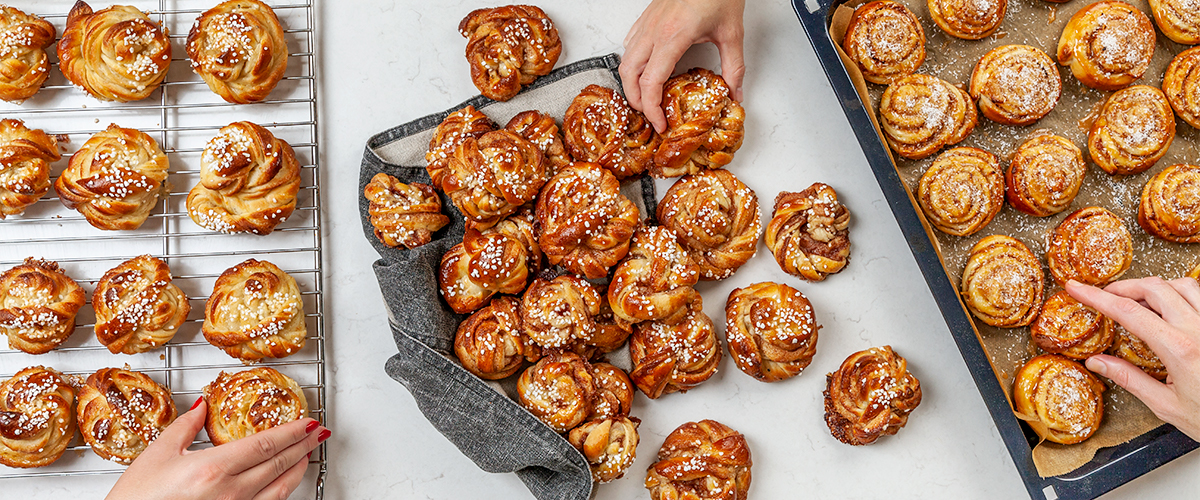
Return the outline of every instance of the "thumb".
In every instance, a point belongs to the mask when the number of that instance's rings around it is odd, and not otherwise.
[[[156,442],[168,446],[170,450],[177,451],[181,453],[191,445],[197,435],[204,426],[207,414],[207,405],[202,396],[195,404],[192,409],[180,416],[162,432]]]
[[[743,80],[745,72],[745,67],[742,36],[738,34],[716,43],[722,66],[722,77],[726,82],[731,90],[731,98],[739,102],[743,102]]]
[[[1167,386],[1148,375],[1139,368],[1126,360],[1108,355],[1097,355],[1086,359],[1086,368],[1100,375],[1108,378],[1118,385],[1126,389],[1145,404],[1160,418],[1170,423],[1173,416],[1178,414],[1179,403],[1176,394]]]

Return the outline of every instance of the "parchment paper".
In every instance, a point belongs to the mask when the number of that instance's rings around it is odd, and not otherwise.
[[[1047,278],[1046,297],[1058,290],[1045,266],[1046,237],[1067,215],[1085,206],[1103,206],[1123,219],[1133,237],[1134,263],[1123,279],[1157,275],[1169,279],[1181,277],[1198,261],[1196,247],[1167,242],[1149,235],[1136,222],[1138,203],[1143,186],[1152,176],[1173,163],[1197,163],[1197,130],[1177,119],[1176,136],[1166,156],[1147,172],[1128,177],[1110,176],[1088,159],[1086,143],[1089,118],[1111,93],[1088,88],[1077,81],[1068,67],[1058,66],[1064,89],[1055,109],[1038,123],[1024,127],[1002,126],[980,115],[978,126],[966,140],[956,145],[980,148],[997,155],[1006,171],[1016,148],[1030,136],[1048,131],[1069,139],[1084,151],[1089,165],[1081,192],[1068,209],[1053,216],[1038,219],[1006,206],[990,224],[971,237],[956,237],[933,230],[921,215],[927,232],[932,234],[947,273],[957,286],[970,248],[982,238],[994,234],[1006,234],[1022,241],[1041,259]],[[1062,5],[1038,0],[1009,0],[1006,17],[996,34],[979,41],[960,40],[945,34],[931,19],[925,0],[899,0],[919,17],[926,36],[926,60],[917,72],[937,76],[966,90],[973,67],[986,52],[1001,45],[1022,44],[1037,47],[1057,61],[1056,49],[1063,27],[1074,13],[1097,0],[1076,0]],[[1098,449],[1123,443],[1163,424],[1145,405],[1119,386],[1107,382],[1104,419],[1097,433],[1081,444],[1066,446],[1044,441],[1033,448],[1033,459],[1041,476],[1046,477],[1066,474],[1090,462]],[[1004,329],[992,327],[972,318],[978,335],[991,360],[992,367],[1010,399],[1014,373],[1029,359],[1040,352],[1031,342],[1028,328]],[[1134,83],[1161,87],[1163,76],[1172,57],[1189,47],[1172,42],[1157,32],[1157,43],[1152,63],[1143,78]],[[866,83],[857,67],[842,53],[842,60],[879,128],[875,109],[886,86]],[[891,156],[912,197],[919,179],[937,155],[918,162]],[[868,0],[852,0],[837,8],[830,26],[830,35],[839,47],[854,8]],[[1128,0],[1131,4],[1153,19],[1145,0]]]

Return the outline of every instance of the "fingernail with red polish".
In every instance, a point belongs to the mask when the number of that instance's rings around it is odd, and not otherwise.
[[[311,460],[312,451],[308,452],[307,457],[308,460]]]
[[[318,439],[318,443],[324,442],[326,440],[330,437],[332,433],[330,430],[326,429],[319,434]]]
[[[319,422],[318,422],[314,420],[307,424],[306,429],[305,428],[306,433],[310,433],[314,431],[319,425]]]
[[[189,410],[189,411],[194,409],[198,407],[201,402],[203,401],[203,397],[201,395],[194,403]]]

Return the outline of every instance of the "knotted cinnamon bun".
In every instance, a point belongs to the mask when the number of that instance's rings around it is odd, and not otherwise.
[[[212,294],[207,301],[202,332],[208,342],[246,363],[255,363],[264,358],[281,358],[291,355],[304,347],[307,335],[303,302],[296,280],[271,262],[250,259],[225,271],[216,281]]]
[[[1099,115],[1093,122],[1088,134],[1088,150],[1093,162],[1109,174],[1122,175],[1133,175],[1147,170],[1165,155],[1175,135],[1175,118],[1168,100],[1161,90],[1149,86],[1137,85],[1112,93],[1104,104]]]
[[[69,81],[97,99],[124,102],[146,99],[165,79],[171,59],[171,45],[166,33],[143,12],[131,6],[115,5],[96,12],[85,2],[79,0],[70,11],[62,38],[57,46],[60,68]]]
[[[1116,280],[1128,270],[1132,263],[1133,256],[1131,235],[1121,219],[1104,208],[1092,206],[1078,210],[1067,217],[1049,235],[1046,255],[1050,271],[1056,283],[1061,286],[1071,279],[1094,286],[1103,286]]]
[[[492,226],[538,196],[539,191],[546,182],[546,172],[543,153],[534,144],[507,130],[497,130],[483,134],[477,139],[468,136],[462,139],[449,161],[449,171],[443,180],[442,187],[472,228],[481,230]]]
[[[975,317],[989,325],[1004,328],[1012,328],[1029,325],[1037,316],[1042,304],[1045,278],[1038,258],[1020,241],[1004,235],[991,235],[980,240],[970,251],[961,282],[961,291],[964,301]]]
[[[0,221],[7,216],[21,214],[29,206],[37,202],[49,189],[50,163],[58,161],[61,157],[55,138],[40,130],[27,128],[21,120],[5,119],[0,121]],[[0,16],[3,16],[4,7],[0,5]],[[0,34],[0,44],[4,38]]]
[[[1168,167],[1151,178],[1144,187],[1140,200],[1138,215],[1138,222],[1147,232],[1165,240],[1180,243],[1193,243],[1200,242],[1200,166],[1181,164]]]
[[[439,283],[444,300],[458,313],[468,313],[482,307],[495,293],[517,294],[523,291],[530,278],[539,271],[542,255],[534,230],[533,214],[527,207],[491,227],[482,231],[467,229],[462,243],[454,246],[443,256],[439,272]]]
[[[56,31],[53,25],[39,17],[8,6],[0,6],[0,99],[18,103],[35,95],[49,74],[49,62],[45,49],[54,43]]]
[[[84,290],[61,270],[57,263],[27,257],[23,263],[0,274],[0,331],[7,335],[9,347],[33,354],[44,354],[64,343],[74,330],[76,314],[86,301]]]
[[[526,335],[538,346],[549,349],[568,348],[576,344],[588,342],[596,331],[595,316],[599,315],[602,297],[596,288],[584,279],[571,275],[562,275],[550,280],[536,278],[523,295],[521,309],[522,321]]]
[[[658,453],[658,461],[650,467],[644,484],[649,491],[652,500],[701,499],[746,500],[751,481],[752,458],[750,450],[743,435],[720,423],[712,420],[703,420],[699,422],[687,422],[668,435]]]
[[[518,400],[522,406],[543,422],[559,433],[567,432],[584,422],[593,409],[593,401],[596,396],[596,389],[590,364],[580,356],[571,352],[563,352],[547,355],[521,373],[517,384]]]
[[[1178,43],[1186,45],[1194,45],[1200,42],[1200,14],[1197,10],[1195,5],[1186,0],[1149,0],[1149,5],[1156,24],[1165,36]]]
[[[1064,28],[1057,47],[1058,62],[1064,66],[1070,66],[1075,77],[1086,86],[1101,90],[1117,90],[1140,78],[1148,68],[1155,49],[1155,31],[1150,19],[1138,9],[1126,3],[1113,0],[1106,0],[1088,5],[1073,15]]]
[[[295,380],[270,367],[260,367],[230,374],[222,371],[215,380],[203,388],[203,396],[206,400],[208,411],[205,428],[210,439],[216,447],[305,417],[309,412],[308,403],[301,387]]]
[[[991,50],[982,57],[975,67],[970,80],[970,95],[977,100],[980,111],[989,119],[1005,125],[1029,125],[1041,119],[1054,108],[1061,94],[1062,85],[1058,70],[1053,60],[1041,50],[1027,45],[1004,45]]]
[[[651,176],[664,178],[696,173],[703,169],[719,169],[730,163],[743,142],[745,114],[743,107],[730,97],[730,90],[722,77],[705,68],[693,68],[687,72],[670,78],[664,85],[662,106],[668,123],[650,170]]]
[[[990,223],[1003,207],[1005,195],[1005,183],[997,158],[990,153],[976,148],[958,147],[946,151],[937,157],[920,179],[917,188],[917,199],[927,218],[932,225],[944,233],[959,236],[968,236],[977,232]]]
[[[843,51],[858,67],[867,81],[879,84],[888,84],[914,73],[925,60],[925,35],[918,18],[904,5],[890,1],[872,1],[856,8],[848,24],[842,43]]]
[[[1098,378],[1080,364],[1065,357],[1053,354],[1044,354],[1031,359],[1017,373],[1013,391],[1014,406],[1018,417],[1026,421],[1035,432],[1044,439],[1061,444],[1075,444],[1083,441],[1096,432],[1102,420],[1104,407],[1103,396],[1106,387]]]
[[[601,278],[628,253],[630,242],[638,224],[639,214],[637,207],[620,192],[620,183],[611,172],[593,163],[575,163],[560,171],[546,185],[537,201],[536,213],[541,232],[538,241],[551,264],[560,265],[569,271],[593,279]]]
[[[664,226],[674,231],[681,245],[691,256],[699,271],[701,280],[718,280],[727,278],[755,255],[761,228],[759,206],[756,194],[729,171],[722,169],[702,171],[679,179],[667,192],[657,208],[657,219]]]
[[[426,168],[434,187],[444,191],[444,182],[449,173],[449,163],[460,143],[468,138],[479,139],[484,134],[496,129],[496,124],[484,114],[472,106],[469,105],[448,115],[436,128],[430,142],[426,157],[427,164]]]
[[[1032,325],[1030,331],[1033,342],[1044,351],[1065,356],[1077,360],[1083,360],[1094,355],[1102,353],[1110,347],[1115,338],[1115,330],[1111,319],[1070,297],[1065,290],[1060,290],[1047,299],[1038,318]]]
[[[498,380],[508,377],[520,369],[526,360],[534,362],[541,356],[540,350],[525,336],[521,320],[520,300],[514,297],[501,296],[494,299],[486,306],[473,314],[459,325],[454,342],[454,352],[466,370],[486,380]]]
[[[1005,17],[1007,6],[1007,0],[926,0],[931,18],[946,33],[957,38],[968,40],[978,40],[989,36],[996,32]]]
[[[96,316],[95,333],[99,342],[104,345],[113,353],[134,354],[147,351],[164,345],[173,338],[189,314],[190,306],[187,297],[179,287],[172,283],[171,271],[164,261],[144,254],[129,260],[106,272],[97,284],[93,296],[93,306]]]
[[[78,396],[78,425],[84,439],[96,454],[106,460],[128,465],[144,451],[176,417],[177,411],[170,391],[144,374],[125,369],[104,368],[89,376],[85,384],[80,388]]]
[[[385,244],[392,247],[416,248],[430,242],[434,233],[449,224],[449,218],[441,212],[441,201],[433,187],[427,184],[417,183],[406,184],[387,174],[380,172],[373,177],[364,190],[364,195],[369,202],[369,215],[376,237]]]
[[[686,392],[712,377],[716,372],[722,356],[721,346],[715,334],[712,321],[703,311],[702,298],[698,295],[687,307],[687,313],[682,320],[671,325],[660,321],[648,321],[637,324],[630,340],[629,351],[632,367],[629,375],[633,383],[650,399],[656,399],[665,394],[676,392]]]
[[[568,441],[583,454],[589,464],[594,481],[605,483],[621,478],[636,457],[636,449],[640,439],[636,430],[641,421],[624,417],[589,421],[570,431]]]
[[[286,71],[289,52],[283,30],[275,13],[269,6],[258,0],[227,0],[201,14],[188,34],[186,46],[192,69],[204,79],[210,89],[229,103],[243,104],[264,100],[283,77]]]
[[[515,115],[504,128],[529,141],[544,153],[544,162],[548,179],[572,162],[566,150],[557,123],[553,117],[535,110],[529,110]]]
[[[726,304],[726,337],[732,357],[739,369],[761,381],[774,382],[784,380],[800,374],[811,362],[816,350],[819,329],[811,303],[802,293],[787,285],[765,282],[732,291]]]
[[[822,183],[816,183],[799,193],[781,192],[776,198],[773,216],[766,230],[766,246],[773,254],[781,270],[809,281],[823,281],[827,276],[841,271],[848,262],[850,251],[848,232],[850,213],[838,200],[836,191],[831,187]]]
[[[1013,208],[1037,217],[1043,217],[1059,213],[1066,209],[1076,197],[1082,185],[1087,169],[1081,150],[1068,139],[1056,135],[1044,134],[1028,139],[1018,147],[1006,176],[1006,198]]]
[[[94,135],[72,156],[68,167],[55,182],[54,186],[65,206],[80,212],[93,227],[105,230],[135,230],[143,224],[158,201],[168,174],[168,159],[159,146],[150,136],[137,130],[124,128],[112,124],[106,130]]]
[[[625,98],[611,89],[595,85],[588,85],[572,102],[563,120],[563,134],[566,147],[572,157],[578,161],[595,163],[611,171],[618,179],[623,180],[639,175],[652,166],[655,154],[662,140],[642,113],[630,107]]]
[[[588,359],[595,359],[621,348],[633,333],[633,325],[615,316],[607,299],[607,290],[598,289],[601,299],[600,313],[593,317],[596,329],[591,338],[583,342],[574,344],[570,349]]]
[[[629,417],[633,396],[633,384],[625,373],[619,368],[607,362],[590,363],[589,368],[595,388],[588,420]]]
[[[973,131],[978,121],[978,114],[974,102],[966,92],[943,80],[929,75],[913,74],[894,81],[882,94],[879,108],[881,127],[890,146],[899,155],[907,159],[919,160],[930,156],[945,146],[961,142]]]
[[[645,321],[661,321],[670,324],[680,321],[687,312],[687,306],[698,294],[692,287],[698,280],[698,272],[690,257],[679,245],[673,230],[660,226],[643,226],[635,233],[629,255],[615,270],[608,292],[608,301],[616,317],[629,323]]]
[[[909,415],[922,401],[922,393],[919,380],[908,370],[906,359],[895,353],[890,346],[870,348],[850,355],[834,373],[827,375],[827,387],[824,392],[825,420],[833,437],[844,443],[857,446],[873,444],[882,435],[893,435],[906,425]]]
[[[1173,109],[1180,118],[1193,127],[1200,128],[1200,47],[1194,47],[1181,52],[1173,58],[1166,71],[1162,85],[1162,89]]]
[[[468,39],[466,57],[470,65],[472,81],[482,94],[497,101],[507,101],[516,95],[523,85],[531,84],[540,76],[548,74],[553,68],[562,50],[558,31],[542,9],[529,5],[511,5],[472,11],[459,24],[460,35]]]
[[[1116,338],[1106,353],[1126,360],[1133,364],[1149,375],[1160,381],[1165,380],[1168,374],[1165,366],[1157,355],[1150,349],[1148,345],[1139,338],[1131,334],[1120,325],[1116,325]]]
[[[60,457],[73,439],[75,426],[75,385],[54,369],[38,366],[24,369],[0,384],[0,464],[10,467],[31,468],[49,465]]]
[[[277,225],[287,220],[294,211],[301,182],[300,167],[292,148],[287,142],[277,138],[266,129],[253,123],[243,121],[233,123],[219,130],[219,134],[208,142],[201,158],[200,182],[192,189],[187,198],[187,208],[191,219],[197,224],[209,230],[230,233],[247,232],[260,235],[270,234]]]

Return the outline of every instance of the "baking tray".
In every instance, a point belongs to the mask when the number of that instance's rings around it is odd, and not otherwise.
[[[833,13],[846,0],[793,0],[793,6],[867,159],[968,367],[1031,498],[1038,500],[1091,500],[1199,447],[1197,443],[1169,424],[1165,424],[1124,444],[1099,450],[1091,461],[1068,474],[1044,478],[1039,476],[1032,458],[1032,449],[1039,440],[1032,430],[1014,415],[954,282],[945,269],[928,229],[923,223],[916,204],[901,179],[868,109],[851,79],[829,34],[829,28]]]
[[[61,347],[43,355],[32,355],[0,347],[0,381],[26,366],[43,365],[84,377],[100,368],[130,366],[170,389],[181,413],[221,371],[239,371],[248,368],[206,342],[201,333],[205,301],[222,271],[248,258],[268,259],[296,278],[305,308],[308,333],[306,348],[287,358],[262,362],[294,378],[304,390],[312,418],[327,422],[321,212],[316,75],[316,12],[312,0],[267,0],[282,22],[289,47],[288,67],[284,79],[263,103],[231,106],[220,98],[190,69],[184,44],[191,25],[199,14],[219,2],[215,0],[125,0],[167,29],[172,45],[172,61],[165,83],[147,99],[128,103],[100,102],[69,84],[58,68],[57,57],[50,50],[51,72],[40,92],[20,105],[0,102],[0,118],[24,119],[26,125],[66,139],[64,158],[51,166],[51,181],[65,169],[71,156],[90,136],[113,123],[143,131],[156,140],[169,158],[168,193],[162,197],[143,227],[133,231],[101,231],[91,227],[79,213],[65,208],[53,188],[23,214],[0,220],[0,270],[8,269],[30,256],[54,260],[87,291],[89,302],[78,313],[76,330]],[[201,151],[222,126],[241,119],[256,122],[291,144],[300,163],[302,181],[295,212],[269,236],[215,233],[193,224],[187,213],[184,199],[199,179]],[[112,354],[94,338],[91,294],[104,271],[140,254],[150,254],[169,263],[175,282],[187,295],[192,312],[175,337],[162,348],[135,355]],[[105,489],[125,467],[98,458],[76,433],[70,447],[56,463],[36,469],[0,468],[0,486],[25,486],[26,482],[63,485],[78,496],[78,488]],[[73,0],[9,0],[10,5],[41,16],[54,25],[60,38]],[[325,444],[313,452],[300,494],[321,499],[327,472]],[[206,448],[209,442],[202,432],[192,445]],[[99,0],[90,3],[97,11],[112,4]],[[62,477],[77,477],[77,482],[59,483]]]

